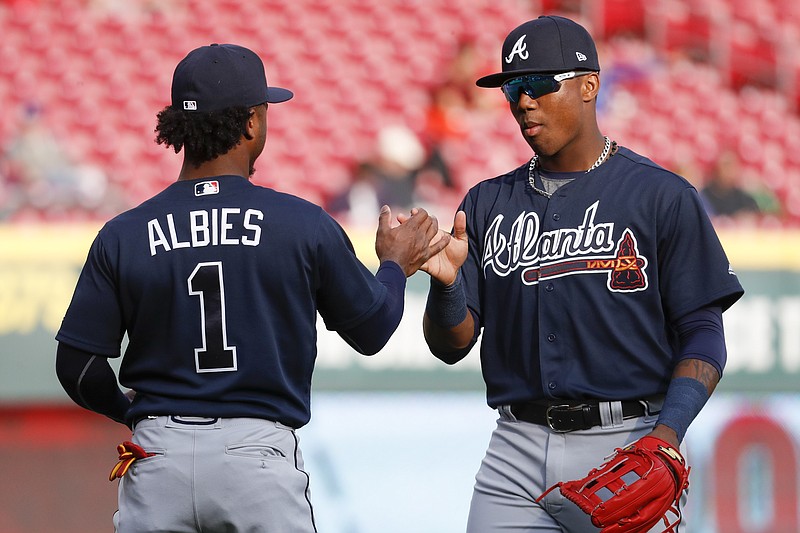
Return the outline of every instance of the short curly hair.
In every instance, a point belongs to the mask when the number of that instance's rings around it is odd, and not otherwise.
[[[186,111],[167,106],[157,114],[156,142],[173,148],[176,154],[184,149],[185,160],[196,167],[226,153],[240,143],[242,136],[249,137],[246,131],[246,125],[250,115],[250,107],[236,107],[204,113]]]

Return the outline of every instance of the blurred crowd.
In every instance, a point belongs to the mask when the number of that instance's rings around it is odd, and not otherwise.
[[[408,84],[395,87],[392,80],[379,87],[394,87],[397,93],[388,96],[400,110],[364,136],[352,135],[350,151],[327,164],[336,180],[312,171],[286,168],[318,157],[312,145],[309,150],[297,149],[299,131],[293,131],[293,119],[272,128],[273,156],[273,175],[285,176],[277,187],[320,203],[346,225],[372,226],[382,203],[401,211],[420,205],[447,219],[472,183],[521,164],[529,151],[519,144],[518,132],[496,130],[498,124],[508,125],[498,115],[508,112],[502,95],[475,87],[475,79],[496,68],[495,50],[484,43],[500,40],[477,34],[474,28],[463,28],[449,35],[449,47],[441,53],[444,66],[433,70],[428,80],[419,81],[423,97],[414,96]],[[133,206],[145,195],[173,180],[160,161],[173,155],[134,147],[124,140],[134,134],[143,144],[152,143],[151,126],[158,108],[148,109],[152,117],[143,118],[125,108],[120,115],[139,121],[119,138],[108,138],[118,133],[114,123],[99,129],[86,117],[89,140],[77,146],[69,133],[71,125],[53,128],[64,111],[38,99],[15,93],[13,100],[22,104],[7,112],[20,115],[0,129],[0,221],[100,220]],[[798,225],[798,208],[787,209],[798,194],[786,194],[786,182],[780,189],[749,162],[743,162],[737,148],[721,149],[712,161],[698,161],[699,153],[717,152],[698,146],[693,154],[692,140],[669,138],[664,146],[673,152],[657,162],[685,176],[696,186],[717,225]],[[667,88],[657,76],[676,56],[663,54],[642,40],[629,39],[622,45],[600,40],[603,86],[598,109],[612,131],[619,128],[618,143],[637,149],[642,141],[654,145],[644,152],[662,155],[657,119],[665,123],[686,120],[679,106],[666,110],[661,117],[641,116],[625,129],[619,126],[638,107],[632,100],[639,91],[654,99]],[[0,81],[0,102],[4,93],[23,90],[33,77],[12,71],[16,82]],[[340,116],[353,115],[353,123],[341,125],[339,145],[347,147],[348,128],[357,126],[363,110],[346,108]],[[88,3],[114,13],[128,3],[109,1]],[[0,4],[0,25],[12,16],[2,8],[31,3],[18,0]],[[148,1],[139,2],[147,17],[166,17]],[[643,120],[653,121],[646,136],[636,128]],[[132,100],[117,96],[120,105],[133,105]],[[291,176],[302,175],[303,183],[292,183]],[[335,102],[331,106],[353,106],[352,102]],[[302,85],[300,81],[286,80],[287,86]],[[282,65],[285,76],[297,75]],[[81,92],[87,89],[85,80],[79,80]],[[696,82],[698,92],[703,90],[703,81]],[[788,187],[799,187],[790,178]],[[150,176],[155,168],[162,175]]]
[[[2,148],[0,155],[0,219],[11,219],[16,221],[75,218],[91,218],[117,213],[127,207],[121,192],[113,188],[104,170],[95,165],[82,161],[69,151],[69,145],[63,142],[41,121],[41,110],[37,104],[29,104],[22,109],[23,116],[18,130]]]
[[[380,129],[374,146],[367,157],[356,162],[352,181],[326,204],[327,210],[348,224],[372,226],[381,205],[387,204],[396,210],[407,211],[414,206],[420,206],[436,212],[441,207],[454,208],[460,200],[464,189],[459,184],[450,159],[453,145],[463,142],[471,127],[471,121],[477,114],[494,112],[500,99],[475,86],[476,78],[489,68],[471,40],[466,39],[458,43],[454,56],[439,81],[430,88],[423,116],[424,124],[419,135],[406,124],[390,124]]]

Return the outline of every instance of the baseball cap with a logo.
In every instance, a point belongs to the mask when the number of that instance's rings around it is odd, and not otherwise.
[[[500,87],[506,80],[530,74],[549,74],[562,73],[574,70],[587,71],[600,71],[599,61],[595,44],[591,36],[585,28],[570,19],[558,16],[541,16],[519,26],[510,32],[504,42],[502,50],[502,72],[485,76],[477,80],[476,84],[481,87]]]
[[[291,99],[293,95],[292,91],[282,88],[268,86],[263,63],[256,53],[242,46],[231,44],[213,44],[192,50],[177,66],[174,72],[171,93],[173,109],[202,112],[217,111],[233,107],[251,107],[266,103],[279,103]]]

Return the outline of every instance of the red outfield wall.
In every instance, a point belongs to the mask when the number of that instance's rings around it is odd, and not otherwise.
[[[689,503],[686,512],[691,533],[797,533],[800,529],[800,498],[798,494],[798,416],[800,400],[793,395],[744,399],[741,395],[725,396],[711,403],[695,422],[687,435],[689,462],[692,467]],[[116,507],[116,482],[108,482],[107,476],[117,459],[116,445],[131,436],[127,429],[100,416],[66,405],[31,405],[0,408],[0,533],[37,533],[48,531],[79,533],[112,531],[111,519]],[[370,483],[369,475],[394,477],[399,496],[414,489],[398,470],[404,461],[386,461],[380,473],[362,474],[358,483]],[[318,464],[311,468],[312,481],[319,483],[324,474]],[[459,531],[463,516],[453,516],[453,531]],[[424,530],[422,517],[414,533],[445,533]],[[397,497],[394,505],[414,507],[412,503]],[[377,432],[391,432],[391,428],[375,428]],[[419,435],[408,435],[410,441],[418,441]],[[462,465],[471,471],[476,463]],[[320,504],[325,494],[316,493]],[[349,502],[358,509],[358,502]]]

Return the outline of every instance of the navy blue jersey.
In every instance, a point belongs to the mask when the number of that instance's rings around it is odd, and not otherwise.
[[[508,174],[481,182],[469,191],[461,206],[467,215],[469,255],[462,268],[468,304],[481,326],[481,363],[490,407],[547,398],[619,400],[640,398],[666,392],[675,362],[677,341],[672,323],[687,313],[713,303],[726,309],[744,293],[694,188],[686,180],[623,147],[591,173],[571,174],[575,180],[562,186],[549,198],[534,191],[529,182],[528,163]]]
[[[319,313],[328,329],[342,331],[360,324],[383,304],[387,290],[357,258],[343,229],[319,207],[299,198],[255,185],[239,176],[222,176],[209,179],[176,182],[148,201],[106,223],[95,239],[56,339],[90,353],[118,358],[125,333],[129,340],[120,369],[120,383],[138,393],[127,415],[128,423],[143,416],[165,414],[193,416],[270,418],[296,428],[308,423],[311,379],[316,355],[316,318]]]

